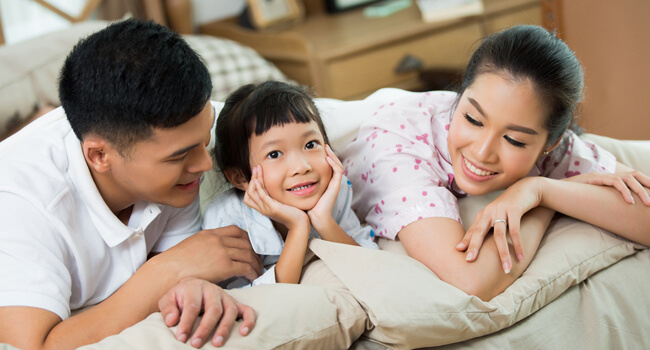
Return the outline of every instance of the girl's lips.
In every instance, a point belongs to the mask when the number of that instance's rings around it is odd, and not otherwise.
[[[476,167],[463,156],[461,161],[461,165],[464,175],[471,180],[479,182],[488,180],[492,178],[498,174],[498,173],[485,170]]]
[[[195,190],[199,186],[200,182],[200,177],[199,177],[194,180],[188,183],[184,184],[180,184],[176,185],[176,187],[182,190],[189,191]]]
[[[287,191],[291,193],[291,194],[300,195],[307,195],[313,193],[316,189],[316,182],[311,182],[313,183],[309,183],[301,184],[297,186],[293,187]]]

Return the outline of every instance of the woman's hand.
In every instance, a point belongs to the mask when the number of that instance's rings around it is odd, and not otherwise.
[[[599,173],[592,172],[592,173],[583,174],[564,179],[566,181],[613,187],[617,189],[622,194],[625,201],[631,204],[635,203],[634,199],[632,195],[632,191],[638,195],[641,200],[646,206],[650,206],[650,196],[647,189],[650,188],[650,177],[638,171],[628,171],[618,172],[613,174]]]
[[[329,145],[326,145],[327,161],[332,169],[332,176],[327,188],[315,206],[310,210],[307,213],[314,228],[319,232],[329,224],[336,223],[332,216],[332,211],[340,189],[343,171],[343,166],[341,162],[333,152]]]
[[[252,174],[250,183],[244,197],[244,203],[264,215],[284,225],[289,229],[295,228],[305,224],[309,225],[309,218],[303,211],[297,208],[283,204],[270,197],[264,185],[262,167],[259,165],[252,169]]]
[[[492,228],[495,241],[504,272],[509,273],[512,267],[508,239],[509,234],[513,245],[518,261],[525,259],[520,234],[520,225],[522,216],[527,212],[540,204],[542,198],[539,183],[541,178],[530,177],[520,180],[512,185],[477,214],[472,224],[461,241],[456,247],[460,251],[467,251],[466,260],[471,262],[475,260],[487,234]]]
[[[159,307],[165,323],[169,328],[177,324],[176,337],[179,341],[184,342],[191,338],[190,345],[198,349],[206,342],[212,330],[216,328],[212,340],[212,344],[217,347],[222,346],[230,333],[235,321],[239,318],[244,319],[238,330],[242,336],[247,335],[255,324],[255,311],[250,307],[240,303],[218,286],[205,280],[193,278],[188,278],[181,281],[159,300]],[[203,316],[198,327],[192,336],[188,338],[196,320],[202,312]]]

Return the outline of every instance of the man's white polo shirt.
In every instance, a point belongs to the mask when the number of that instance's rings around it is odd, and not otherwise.
[[[106,205],[95,186],[81,151],[80,143],[71,129],[63,111],[59,108],[31,124],[20,132],[0,144],[0,306],[29,306],[50,310],[65,320],[73,310],[101,302],[123,285],[147,259],[148,253],[164,251],[200,229],[201,220],[198,199],[190,206],[180,209],[148,202],[135,203],[128,226],[123,224]]]

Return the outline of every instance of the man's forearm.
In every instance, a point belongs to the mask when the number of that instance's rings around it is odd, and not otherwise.
[[[38,349],[74,349],[81,346],[97,342],[108,336],[116,334],[142,320],[152,313],[158,311],[158,300],[179,281],[174,272],[167,273],[164,268],[153,259],[143,265],[125,284],[106,300],[82,312],[63,321],[51,312],[42,309],[27,307],[6,308],[0,311],[0,322],[3,326],[8,325],[9,329],[4,327],[0,341],[14,345],[23,350]],[[27,318],[31,322],[24,322]],[[24,320],[19,323],[15,320]]]

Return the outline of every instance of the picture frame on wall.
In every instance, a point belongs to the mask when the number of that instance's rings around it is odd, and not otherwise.
[[[304,16],[304,10],[300,0],[247,0],[248,9],[247,10],[250,23],[255,29],[267,29],[281,26],[285,26],[302,20]]]
[[[326,0],[326,5],[327,11],[331,13],[336,13],[341,12],[355,8],[367,5],[378,2],[383,0]]]

